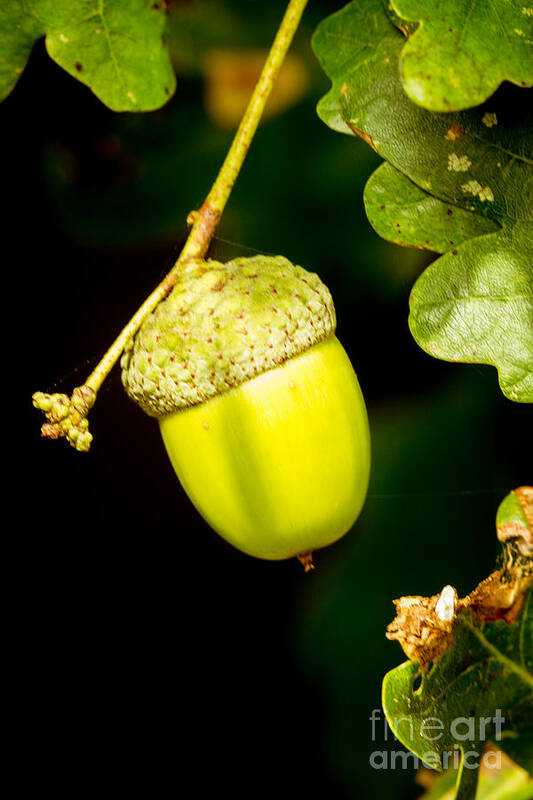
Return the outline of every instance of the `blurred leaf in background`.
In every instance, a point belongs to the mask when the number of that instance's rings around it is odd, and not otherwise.
[[[481,767],[476,800],[529,800],[533,795],[533,777],[515,764],[501,752],[499,763],[492,764],[490,759],[484,759]],[[451,769],[441,775],[437,773],[422,769],[417,775],[417,783],[426,790],[419,800],[454,800],[457,777],[457,770]],[[491,750],[495,750],[492,743]]]
[[[205,83],[205,104],[209,115],[213,122],[222,128],[237,129],[252,92],[258,80],[267,55],[267,50],[219,50],[211,49],[206,56],[203,67],[203,72]],[[262,119],[265,120],[286,110],[303,97],[308,89],[309,79],[306,67],[302,59],[289,53],[284,61],[271,94],[267,102]]]

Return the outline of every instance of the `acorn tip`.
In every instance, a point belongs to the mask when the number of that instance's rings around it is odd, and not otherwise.
[[[297,557],[300,562],[304,568],[304,571],[307,573],[315,569],[315,566],[313,562],[312,556],[312,552],[310,550],[309,552],[298,554]]]

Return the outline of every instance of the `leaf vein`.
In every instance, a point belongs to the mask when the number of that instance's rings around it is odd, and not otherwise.
[[[514,661],[506,656],[493,645],[476,626],[471,623],[466,619],[463,619],[463,624],[467,626],[474,634],[483,647],[510,670],[516,674],[521,680],[533,689],[533,676],[527,670],[523,668]]]
[[[105,0],[98,0],[98,7],[96,13],[101,19],[111,59],[113,63],[119,82],[124,86],[124,83],[114,51],[112,46],[110,33],[104,13],[104,4]]]

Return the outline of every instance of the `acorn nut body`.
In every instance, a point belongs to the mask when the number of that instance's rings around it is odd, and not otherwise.
[[[177,476],[195,506],[213,529],[237,548],[259,558],[276,560],[304,554],[335,542],[349,530],[359,514],[366,495],[370,466],[370,444],[367,414],[357,378],[346,353],[335,336],[335,315],[330,293],[319,278],[281,257],[239,258],[225,264],[198,261],[190,263],[169,296],[155,310],[126,349],[122,361],[122,379],[127,392],[148,414],[158,417],[163,440]]]

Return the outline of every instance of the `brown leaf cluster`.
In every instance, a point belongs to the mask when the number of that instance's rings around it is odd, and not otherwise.
[[[516,620],[524,604],[526,593],[533,580],[533,487],[525,486],[514,491],[527,520],[528,526],[515,522],[499,526],[497,530],[498,538],[503,547],[503,566],[488,576],[466,598],[458,598],[456,590],[450,586],[445,586],[440,593],[431,597],[408,596],[395,600],[396,617],[389,625],[386,632],[387,639],[398,640],[408,660],[419,660],[422,671],[433,661],[436,661],[452,644],[454,622],[460,613],[470,610],[475,621],[482,623],[503,620],[509,624]]]

